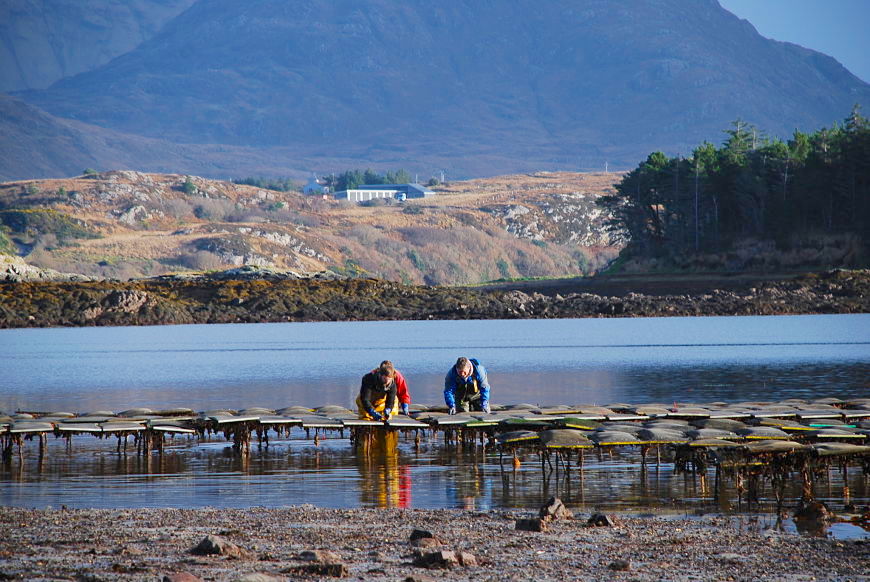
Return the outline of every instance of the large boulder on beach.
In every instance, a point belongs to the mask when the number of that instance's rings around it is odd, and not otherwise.
[[[467,552],[457,552],[450,550],[441,550],[435,552],[425,553],[418,556],[413,562],[415,566],[429,568],[452,568],[460,566],[468,567],[477,565],[476,557],[472,554]]]
[[[192,554],[199,555],[218,555],[240,559],[247,559],[253,557],[250,552],[219,536],[213,535],[208,535],[196,546],[190,550]]]
[[[550,521],[554,521],[558,519],[573,519],[573,512],[565,506],[561,499],[552,496],[539,510],[539,518]]]

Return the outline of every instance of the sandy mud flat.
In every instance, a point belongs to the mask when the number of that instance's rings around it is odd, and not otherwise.
[[[611,524],[592,526],[589,514],[578,513],[545,522],[545,531],[517,530],[518,519],[534,525],[537,511],[511,511],[323,509],[305,505],[281,508],[221,509],[31,509],[0,507],[0,579],[7,580],[235,580],[347,579],[368,580],[778,580],[870,580],[870,541],[811,537],[767,527],[737,527],[729,517],[705,516],[692,519],[615,515]]]

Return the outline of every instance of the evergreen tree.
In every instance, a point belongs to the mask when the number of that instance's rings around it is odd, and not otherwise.
[[[616,185],[616,194],[599,198],[599,204],[609,210],[612,216],[607,228],[627,234],[630,241],[625,253],[646,256],[707,250],[726,250],[734,240],[749,236],[772,239],[783,244],[796,234],[852,232],[861,235],[866,244],[870,236],[870,126],[856,105],[842,125],[808,134],[797,130],[788,142],[767,139],[752,126],[740,120],[735,121],[720,148],[706,142],[694,149],[690,159],[669,158],[661,152],[654,152]]]

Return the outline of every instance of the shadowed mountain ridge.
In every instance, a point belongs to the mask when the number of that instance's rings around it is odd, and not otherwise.
[[[775,136],[788,136],[796,128],[811,130],[841,120],[855,103],[870,104],[870,86],[853,76],[835,60],[808,49],[762,38],[749,23],[722,9],[715,0],[623,0],[476,2],[465,0],[434,4],[420,0],[261,0],[241,4],[232,0],[200,0],[136,49],[91,72],[63,80],[47,90],[21,93],[21,98],[56,115],[127,133],[188,144],[221,144],[257,148],[263,158],[322,160],[320,170],[338,157],[377,167],[406,167],[418,172],[445,169],[457,176],[561,168],[631,167],[653,150],[687,154],[702,140],[719,142],[730,121],[741,117]],[[296,162],[292,169],[319,169]]]

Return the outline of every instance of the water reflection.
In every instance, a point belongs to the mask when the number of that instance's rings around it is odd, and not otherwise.
[[[400,461],[398,444],[399,436],[397,432],[378,431],[372,434],[366,434],[354,444],[356,462],[360,477],[360,505],[384,508],[411,508],[411,499],[412,487],[410,466],[405,462]]]
[[[137,455],[133,446],[126,454],[112,441],[81,436],[68,450],[62,439],[50,441],[41,462],[34,442],[25,443],[23,455],[0,465],[0,505],[38,507],[216,507],[283,506],[309,503],[325,507],[458,508],[485,510],[496,508],[537,508],[552,494],[579,511],[649,510],[726,513],[748,511],[776,511],[774,491],[761,489],[759,502],[749,507],[730,485],[717,491],[694,476],[676,473],[666,454],[660,461],[652,453],[644,470],[637,449],[616,449],[606,454],[587,451],[547,476],[538,454],[520,453],[518,466],[487,447],[447,445],[442,436],[427,432],[418,443],[413,434],[388,436],[387,440],[351,445],[346,437],[304,438],[297,432],[290,438],[272,440],[268,446],[253,445],[247,460],[234,452],[228,442],[182,437],[170,441],[163,454]],[[815,492],[835,512],[848,504],[861,508],[870,504],[867,479],[858,471],[832,471]],[[801,493],[797,479],[786,488],[786,505],[794,507]]]

